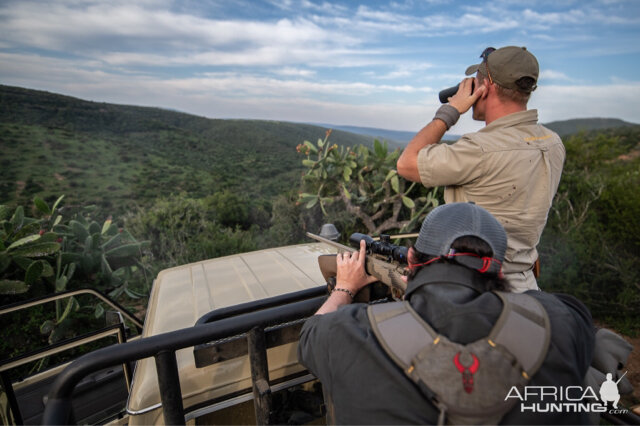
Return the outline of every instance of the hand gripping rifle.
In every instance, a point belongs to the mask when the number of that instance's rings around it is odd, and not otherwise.
[[[341,252],[351,252],[358,251],[361,240],[365,240],[367,253],[365,260],[365,269],[368,274],[377,278],[384,286],[373,284],[364,288],[356,295],[355,301],[364,302],[390,295],[394,298],[401,298],[405,293],[407,284],[400,278],[408,273],[407,264],[407,248],[391,244],[389,235],[382,235],[380,241],[376,241],[370,236],[356,232],[350,236],[350,243],[358,249],[346,246],[314,234],[307,232],[308,237],[335,247]],[[336,254],[320,255],[318,259],[320,269],[330,291],[335,285],[335,278],[337,273]]]

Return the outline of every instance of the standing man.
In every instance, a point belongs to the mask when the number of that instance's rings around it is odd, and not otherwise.
[[[548,213],[561,177],[565,156],[565,149],[559,136],[538,123],[537,110],[527,110],[527,102],[537,83],[539,68],[536,58],[524,47],[509,46],[498,49],[488,48],[481,54],[482,62],[467,68],[466,75],[476,74],[475,78],[467,78],[463,80],[457,93],[438,110],[433,120],[413,138],[396,163],[398,174],[411,181],[421,182],[428,187],[445,186],[444,198],[446,203],[471,201],[485,208],[497,218],[507,231],[508,242],[503,271],[513,290],[519,292],[538,288],[533,269],[538,256],[536,248],[547,220]],[[473,120],[484,121],[487,126],[475,133],[466,134],[454,144],[439,143],[447,130],[457,122],[458,117],[473,107]]]

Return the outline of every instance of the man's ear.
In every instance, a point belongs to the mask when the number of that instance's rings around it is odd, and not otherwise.
[[[489,91],[492,87],[492,85],[489,81],[488,79],[484,79],[483,82],[483,86],[485,86],[485,90],[484,91],[480,97],[482,99],[486,99],[486,98],[488,95]]]
[[[408,254],[407,256],[410,263],[416,263],[415,260],[416,252],[413,246],[411,246],[410,248],[409,246]]]

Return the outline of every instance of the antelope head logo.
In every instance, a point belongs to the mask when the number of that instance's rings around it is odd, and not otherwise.
[[[454,364],[458,370],[462,375],[463,386],[464,390],[468,393],[472,393],[474,386],[474,380],[473,376],[477,371],[479,367],[479,361],[477,357],[472,353],[470,353],[472,360],[471,364],[468,366],[463,365],[460,359],[461,357],[461,352],[458,352],[454,358]]]

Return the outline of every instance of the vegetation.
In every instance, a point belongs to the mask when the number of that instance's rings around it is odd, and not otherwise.
[[[143,235],[151,241],[145,262],[154,276],[161,269],[216,257],[255,250],[259,247],[258,236],[263,228],[258,225],[248,225],[250,219],[248,203],[233,195],[224,191],[202,199],[189,198],[183,194],[157,200],[150,208],[142,209],[128,218],[127,225],[132,232],[138,235]],[[226,201],[222,208],[214,209],[221,199]],[[261,214],[253,206],[250,214],[257,216]]]
[[[32,210],[36,217],[28,217],[23,206],[12,209],[0,204],[0,305],[5,305],[28,298],[87,287],[107,293],[114,298],[138,299],[148,294],[149,290],[143,266],[139,261],[146,244],[135,240],[125,229],[119,229],[110,218],[100,224],[91,217],[96,208],[88,207],[77,210],[65,208],[60,196],[52,206],[35,196]],[[53,302],[53,309],[46,311],[42,306],[26,311],[2,316],[3,330],[8,333],[0,342],[0,352],[2,359],[22,353],[27,347],[36,348],[74,336],[79,333],[103,327],[96,324],[95,319],[104,320],[104,306],[94,301],[87,303],[80,297],[71,297]],[[42,367],[47,362],[45,358],[37,368]]]
[[[127,305],[142,308],[153,277],[162,269],[214,257],[307,241],[304,231],[318,232],[323,223],[334,222],[345,237],[353,233],[414,232],[426,213],[443,200],[441,192],[410,184],[398,176],[394,166],[400,151],[366,137],[335,131],[329,134],[323,128],[300,124],[237,120],[213,120],[165,110],[94,103],[43,92],[0,86],[0,205],[0,305],[54,291],[89,286],[107,291]],[[630,334],[640,329],[640,197],[640,126],[579,133],[565,139],[567,159],[561,185],[539,247],[542,263],[541,285],[545,290],[572,293],[588,304],[596,318]],[[53,314],[40,309],[2,326],[12,336],[0,344],[3,355],[34,340],[32,328],[41,329],[45,341],[67,337],[71,329],[81,328],[102,309],[80,299],[56,305]]]
[[[124,292],[133,298],[137,293],[127,288],[132,273],[136,271],[145,242],[138,242],[127,230],[119,229],[110,218],[101,225],[90,217],[94,207],[87,207],[75,212],[68,212],[60,205],[63,197],[58,198],[52,207],[37,196],[33,201],[40,218],[26,217],[22,205],[12,211],[4,205],[0,205],[0,283],[0,295],[13,295],[26,293],[33,289],[32,294],[43,294],[86,286],[90,286],[116,297]]]
[[[401,151],[397,150],[389,153],[387,145],[375,140],[373,151],[363,146],[349,148],[328,143],[328,138],[332,131],[328,131],[324,140],[318,140],[316,146],[307,140],[296,149],[307,157],[302,163],[309,169],[303,176],[303,188],[304,192],[300,193],[300,200],[308,209],[318,205],[325,216],[329,216],[327,210],[330,206],[335,214],[341,212],[347,213],[351,220],[348,224],[343,223],[342,229],[365,227],[364,232],[377,235],[393,230],[397,233],[410,231],[419,226],[426,213],[439,204],[435,189],[428,191],[421,185],[405,181],[397,173],[395,166]]]
[[[541,258],[543,287],[550,291],[561,291],[575,295],[589,306],[595,318],[615,326],[630,333],[640,331],[640,212],[640,126],[577,134],[565,139],[567,159],[557,196],[539,248]]]
[[[226,190],[253,197],[270,199],[296,186],[303,169],[294,148],[302,140],[324,136],[325,128],[301,124],[245,120],[214,120],[161,109],[95,103],[49,93],[0,85],[0,144],[3,148],[0,163],[0,201],[12,207],[29,204],[35,195],[51,203],[61,194],[66,194],[67,205],[81,205],[94,204],[104,211],[120,217],[139,207],[150,207],[158,198],[182,192],[195,199]],[[372,138],[336,131],[333,135],[334,142],[348,146],[360,144],[372,145]]]
[[[637,125],[622,120],[609,118],[588,118],[586,119],[573,119],[561,121],[557,121],[543,124],[547,127],[551,129],[563,137],[582,132],[586,132],[596,130],[608,130],[621,127],[632,127]]]

